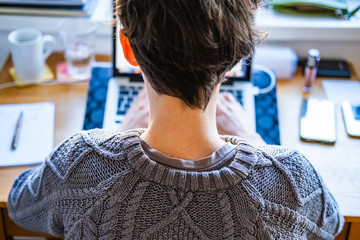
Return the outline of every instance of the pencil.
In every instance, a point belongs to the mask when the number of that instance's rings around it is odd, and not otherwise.
[[[23,123],[23,112],[22,110],[19,116],[17,121],[15,130],[11,146],[11,149],[14,150],[17,148],[19,140],[21,128]]]

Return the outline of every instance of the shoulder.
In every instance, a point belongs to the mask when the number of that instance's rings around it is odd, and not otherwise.
[[[272,194],[277,192],[280,194],[285,191],[288,196],[290,195],[294,198],[293,201],[298,205],[303,205],[313,197],[321,193],[322,189],[321,179],[312,165],[304,155],[298,151],[293,149],[280,146],[275,146],[269,145],[258,148],[258,155],[259,157],[258,164],[254,167],[252,179],[254,182],[258,182],[262,179],[268,179],[266,180],[272,183],[268,186],[259,185],[260,188],[271,190]],[[277,188],[282,191],[276,191]]]
[[[258,148],[258,155],[259,159],[254,167],[252,172],[247,179],[244,184],[249,186],[248,190],[255,200],[261,204],[262,208],[262,215],[269,225],[281,225],[291,222],[296,225],[302,226],[310,232],[325,239],[332,239],[334,235],[340,231],[343,223],[343,219],[340,212],[337,204],[333,197],[324,184],[320,176],[307,158],[303,154],[296,150],[279,146],[273,146],[270,145]]]
[[[82,131],[75,134],[66,140],[53,151],[46,160],[45,164],[49,166],[58,176],[64,182],[76,169],[81,168],[94,167],[96,168],[105,167],[107,163],[109,166],[115,164],[119,165],[124,160],[123,147],[129,137],[134,136],[135,132],[113,132],[101,129],[92,129],[94,130]],[[109,164],[110,162],[114,163]]]

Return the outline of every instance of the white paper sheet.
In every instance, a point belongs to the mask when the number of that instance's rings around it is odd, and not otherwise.
[[[360,82],[358,81],[342,80],[323,80],[322,83],[325,93],[328,99],[335,101],[336,103],[340,103],[345,100],[352,101],[360,101]]]
[[[0,167],[22,165],[29,165],[43,162],[53,148],[54,130],[54,121],[55,105],[51,102],[42,102],[40,103],[14,104],[4,105],[0,105]],[[21,111],[23,111],[23,124],[20,132],[18,145],[16,149],[12,151],[11,146],[18,118]]]

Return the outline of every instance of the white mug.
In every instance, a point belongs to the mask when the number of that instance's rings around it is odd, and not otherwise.
[[[43,36],[41,32],[37,29],[29,28],[23,28],[12,31],[8,36],[8,41],[10,42],[11,46],[12,59],[17,77],[21,79],[37,79],[43,77],[45,70],[45,61],[50,54],[53,50],[55,45],[55,40],[52,36],[48,35]]]

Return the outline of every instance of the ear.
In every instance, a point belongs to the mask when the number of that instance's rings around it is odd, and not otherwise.
[[[130,43],[128,39],[125,35],[124,33],[125,31],[123,27],[120,31],[120,41],[122,46],[123,52],[124,55],[127,60],[130,64],[134,66],[138,66],[138,64],[136,60],[132,49],[130,45]]]

